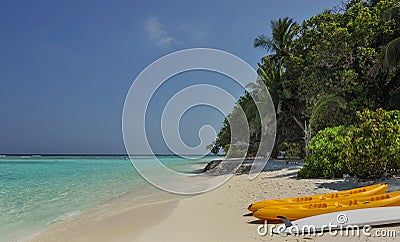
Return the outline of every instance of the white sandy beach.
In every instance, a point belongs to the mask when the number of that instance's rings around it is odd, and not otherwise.
[[[300,180],[296,178],[296,173],[299,168],[299,165],[287,165],[282,162],[275,161],[268,164],[270,171],[261,173],[255,180],[249,180],[247,175],[239,175],[235,176],[222,186],[210,192],[195,196],[177,196],[154,189],[152,195],[147,197],[141,196],[142,202],[146,200],[145,206],[132,202],[133,194],[121,197],[66,220],[52,224],[44,231],[29,241],[161,241],[338,241],[396,241],[400,234],[400,225],[375,228],[371,231],[371,235],[378,229],[386,229],[395,230],[397,234],[395,238],[359,237],[353,237],[333,236],[328,233],[321,237],[312,237],[269,235],[263,236],[257,235],[257,229],[261,222],[253,217],[243,217],[242,215],[248,213],[247,205],[257,200],[308,195],[348,189],[358,186],[368,185],[364,183],[355,183],[343,180],[305,179]],[[389,191],[400,190],[400,183],[398,179],[385,180],[389,185]]]

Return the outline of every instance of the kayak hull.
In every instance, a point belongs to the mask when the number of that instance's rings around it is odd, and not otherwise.
[[[277,216],[283,216],[290,220],[295,220],[317,215],[350,210],[369,208],[379,207],[396,206],[400,206],[400,191],[395,192],[378,195],[353,199],[347,199],[339,201],[334,201],[322,203],[315,203],[292,205],[273,206],[261,208],[253,213],[254,217],[264,220],[276,221],[280,220]]]
[[[291,226],[281,225],[273,229],[273,233],[295,234],[307,232],[314,232],[324,231],[347,228],[351,226],[366,226],[385,225],[389,224],[400,223],[400,206],[395,206],[391,207],[385,207],[371,208],[359,209],[329,213],[305,218],[293,221]]]
[[[285,205],[308,203],[312,203],[330,201],[337,201],[341,200],[345,198],[353,198],[364,197],[373,195],[382,194],[386,192],[388,185],[386,184],[377,184],[369,186],[337,192],[325,194],[321,194],[310,196],[306,196],[291,198],[286,198],[274,200],[266,200],[254,203],[248,206],[248,210],[253,212],[261,208],[268,207],[268,206]]]

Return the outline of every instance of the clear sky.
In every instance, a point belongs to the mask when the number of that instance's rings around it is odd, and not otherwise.
[[[210,0],[196,1],[178,0],[164,1],[158,0],[148,1],[58,0],[0,0],[0,154],[15,153],[125,153],[121,131],[122,111],[125,97],[134,79],[147,65],[166,54],[187,48],[204,47],[220,49],[234,54],[246,61],[255,68],[257,62],[265,54],[262,50],[253,48],[253,41],[256,36],[270,31],[270,20],[288,16],[299,22],[336,5],[340,1],[326,0],[282,0],[276,1],[264,0],[242,1]],[[218,129],[222,125],[223,117],[220,113],[200,107],[197,111],[189,112],[185,118],[187,123],[181,124],[183,132],[183,140],[194,145],[198,141],[190,138],[198,133],[195,129],[206,123],[210,123]],[[179,77],[194,80],[200,80],[204,83],[223,82],[224,77],[199,73]],[[158,153],[166,153],[156,129],[151,135],[152,144]],[[178,84],[160,91],[160,96],[180,89]],[[236,97],[243,92],[233,84],[229,88]]]

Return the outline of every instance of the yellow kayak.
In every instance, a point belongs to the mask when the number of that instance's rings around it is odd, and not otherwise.
[[[258,210],[253,213],[253,216],[263,220],[281,220],[276,217],[279,216],[283,216],[291,220],[295,220],[307,217],[323,214],[342,211],[358,209],[378,207],[396,206],[400,206],[400,191],[389,193],[383,194],[357,198],[349,198],[338,201],[334,201],[319,203],[308,203],[293,205],[271,206],[265,207]]]
[[[259,202],[253,203],[248,206],[248,210],[253,212],[261,208],[269,206],[282,205],[286,205],[304,203],[309,203],[322,202],[330,200],[340,200],[349,197],[354,198],[374,195],[379,194],[383,194],[387,190],[388,184],[374,184],[376,185],[367,186],[359,188],[337,192],[325,194],[319,194],[311,196],[307,196],[290,198],[285,198],[274,200],[264,200]]]

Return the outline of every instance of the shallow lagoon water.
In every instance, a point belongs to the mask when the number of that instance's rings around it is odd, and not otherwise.
[[[49,224],[75,215],[89,208],[121,195],[150,185],[139,175],[129,160],[122,156],[100,156],[96,157],[72,156],[50,156],[46,157],[0,157],[0,241],[6,241],[17,238],[25,238],[43,229]],[[199,168],[216,157],[205,157],[201,159],[185,159],[173,156],[161,156],[157,158],[166,166],[176,171],[185,172],[198,172]],[[135,157],[143,162],[149,157]]]

